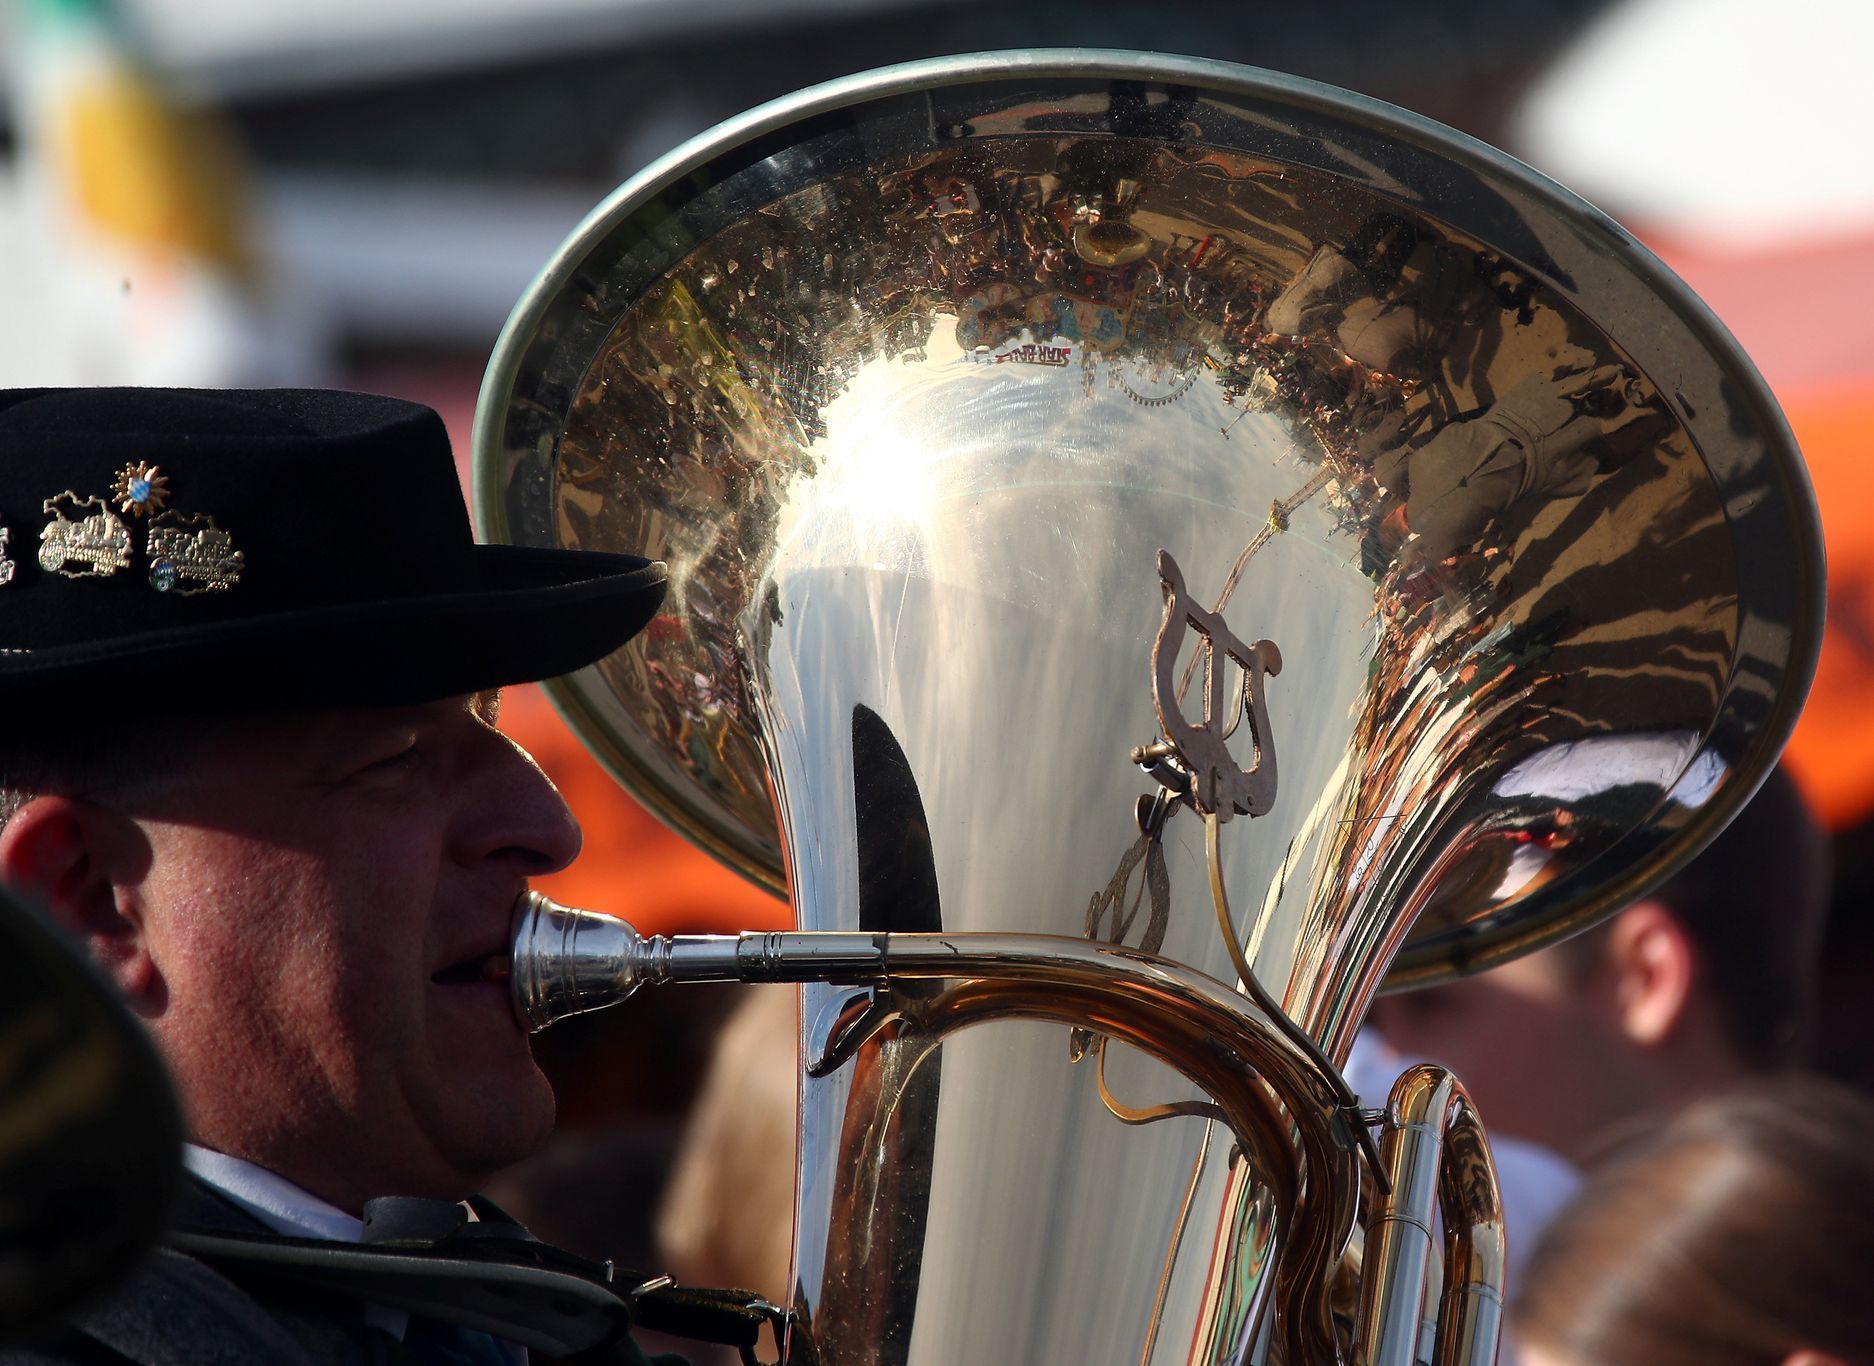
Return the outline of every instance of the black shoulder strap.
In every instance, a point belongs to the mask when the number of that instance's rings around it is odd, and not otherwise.
[[[440,1229],[425,1200],[406,1212],[367,1210],[367,1235],[378,1239],[364,1244],[183,1226],[168,1234],[167,1244],[232,1276],[268,1278],[464,1325],[551,1355],[597,1366],[644,1362],[629,1334],[633,1326],[735,1347],[750,1364],[764,1324],[781,1333],[780,1312],[748,1292],[679,1289],[666,1277],[646,1278],[606,1263],[595,1263],[540,1242],[500,1216]]]

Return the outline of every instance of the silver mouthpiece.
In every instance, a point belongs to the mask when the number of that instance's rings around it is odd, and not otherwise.
[[[527,891],[516,901],[511,960],[511,986],[514,1011],[525,1029],[536,1033],[564,1016],[600,1009],[628,998],[645,979],[650,943],[622,919],[564,907],[538,892]]]
[[[530,890],[517,898],[512,938],[510,982],[515,1013],[527,1032],[538,1032],[562,1018],[621,1003],[642,985],[679,981],[773,980],[781,967],[765,949],[771,942],[796,936],[685,935],[673,939],[642,935],[627,922],[614,916],[566,907],[539,893]],[[813,966],[824,962],[824,953],[813,956]],[[785,980],[801,980],[798,972]]]
[[[618,1004],[644,984],[711,981],[872,983],[884,979],[889,935],[830,932],[762,932],[647,937],[618,917],[566,907],[537,892],[527,891],[516,900],[512,938],[510,982],[515,1013],[527,1032],[538,1032],[561,1018]],[[906,944],[927,936],[898,936]]]

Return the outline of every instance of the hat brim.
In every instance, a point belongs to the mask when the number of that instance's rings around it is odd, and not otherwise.
[[[0,703],[33,702],[59,711],[113,706],[200,710],[262,706],[408,704],[554,677],[595,662],[627,642],[648,624],[664,597],[667,571],[663,563],[621,554],[499,545],[474,546],[470,573],[457,591],[381,597],[15,654],[0,673]]]

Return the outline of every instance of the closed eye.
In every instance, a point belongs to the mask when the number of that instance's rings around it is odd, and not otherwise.
[[[423,755],[422,747],[413,736],[400,747],[370,760],[354,770],[353,776],[358,778],[391,777],[417,766]]]

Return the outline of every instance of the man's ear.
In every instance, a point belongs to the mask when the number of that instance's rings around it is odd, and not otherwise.
[[[1607,960],[1615,974],[1615,1001],[1621,1030],[1637,1044],[1652,1048],[1665,1042],[1684,1021],[1696,989],[1697,953],[1683,925],[1668,907],[1658,901],[1644,900],[1623,911],[1608,928]]]
[[[139,828],[127,817],[81,799],[50,795],[30,799],[0,831],[0,882],[33,897],[69,932],[82,940],[94,961],[113,979],[133,1009],[147,1016],[161,1011],[163,984],[144,932],[140,881],[148,866],[148,846]]]

